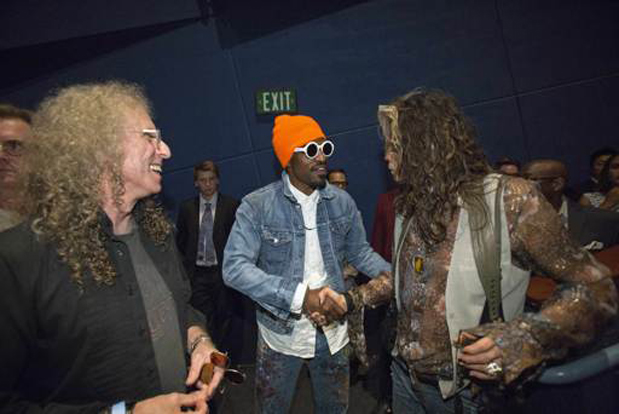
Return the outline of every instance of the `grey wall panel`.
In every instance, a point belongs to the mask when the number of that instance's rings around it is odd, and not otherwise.
[[[129,1],[121,0],[82,0],[78,1],[68,0],[43,1],[37,0],[2,0],[0,17],[0,50],[5,49],[93,35],[125,29],[199,17],[200,13],[197,0],[133,0]]]
[[[239,46],[233,49],[245,107],[248,114],[254,114],[254,92],[262,88],[285,86],[297,88],[300,112],[312,115],[330,126],[330,134],[374,124],[377,103],[391,98],[419,85],[445,88],[462,97],[464,104],[507,95],[512,92],[510,79],[493,1],[435,2],[430,3],[392,0],[366,3]],[[270,124],[249,116],[253,142],[256,148],[267,148],[269,144]]]
[[[523,162],[529,159],[527,143],[521,123],[517,105],[516,98],[506,98],[499,100],[471,106],[464,108],[466,115],[470,117],[474,124],[478,133],[479,142],[488,158],[491,163],[495,162],[500,158],[506,156]]]
[[[617,121],[619,117],[619,76],[615,76],[525,96],[521,98],[524,125],[530,138],[529,142],[532,158],[548,157],[560,159],[567,163],[573,182],[581,181],[588,176],[589,154],[599,147],[606,145],[618,146]]]
[[[254,154],[260,178],[260,186],[266,185],[280,178],[282,170],[281,166],[274,153],[271,147],[263,150],[257,151]]]
[[[619,68],[619,23],[619,2],[612,0],[517,0],[498,0],[499,10],[505,33],[506,44],[508,48],[516,86],[519,92],[527,92],[536,89],[618,72]]]
[[[242,108],[233,77],[233,71],[228,53],[220,50],[216,42],[214,28],[196,23],[154,38],[148,39],[80,63],[58,72],[52,73],[13,93],[5,94],[3,99],[32,107],[50,90],[63,85],[112,79],[122,79],[142,84],[154,105],[156,122],[173,152],[173,157],[168,164],[172,170],[192,166],[198,161],[209,158],[217,160],[251,152],[251,148]]]

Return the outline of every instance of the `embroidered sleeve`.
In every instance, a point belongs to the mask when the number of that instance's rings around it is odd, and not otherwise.
[[[364,306],[369,306],[373,308],[377,306],[381,305],[390,301],[393,295],[393,278],[391,272],[384,272],[377,277],[371,280],[367,283],[359,286],[353,289],[349,292],[353,300],[354,310]]]
[[[393,278],[391,272],[386,272],[381,274],[367,283],[354,288],[349,291],[353,304],[347,316],[348,322],[348,331],[349,337],[352,347],[360,362],[360,366],[362,370],[367,370],[369,366],[369,359],[367,353],[367,348],[364,327],[364,306],[375,307],[390,301],[393,295]]]
[[[568,348],[585,344],[592,340],[594,336],[611,317],[617,313],[617,294],[608,269],[596,260],[570,238],[557,213],[532,184],[522,179],[513,179],[506,182],[504,199],[511,244],[515,263],[552,278],[559,284],[551,299],[546,300],[538,314],[526,314],[507,323],[489,324],[470,330],[476,336],[490,336],[501,349],[506,383],[512,382],[525,371],[530,372],[543,361],[564,357]]]

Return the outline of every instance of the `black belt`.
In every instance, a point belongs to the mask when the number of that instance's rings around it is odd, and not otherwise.
[[[439,381],[441,378],[436,374],[432,374],[428,373],[418,372],[408,367],[408,364],[404,360],[404,359],[398,356],[396,360],[405,370],[409,372],[410,377],[417,382],[437,387],[439,386]]]
[[[438,375],[429,374],[425,373],[421,373],[413,372],[412,374],[413,378],[416,378],[419,382],[427,385],[431,385],[437,387],[439,386],[439,382],[440,378]]]

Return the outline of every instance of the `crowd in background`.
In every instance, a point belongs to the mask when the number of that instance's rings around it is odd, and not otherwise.
[[[100,90],[76,89],[71,92],[83,98],[83,105],[92,105],[87,115],[92,116],[99,108],[88,99],[91,93],[99,93],[109,101],[105,107],[111,116],[122,118],[125,131],[137,131],[153,143],[155,150],[154,158],[144,166],[159,179],[152,181],[152,176],[141,178],[138,164],[145,160],[114,138],[118,131],[109,129],[105,131],[109,136],[111,148],[105,159],[93,157],[91,166],[106,178],[99,182],[96,175],[89,174],[85,177],[75,177],[76,170],[85,167],[81,164],[61,174],[63,167],[60,162],[71,163],[70,157],[54,160],[50,169],[44,172],[22,169],[21,160],[30,142],[36,149],[40,161],[47,144],[40,142],[50,136],[49,144],[62,142],[63,135],[59,132],[54,136],[54,131],[43,133],[40,125],[56,125],[55,111],[63,105],[71,106],[71,96],[57,96],[50,99],[35,115],[39,136],[32,133],[32,114],[28,111],[6,104],[0,105],[0,230],[4,231],[13,228],[30,216],[38,218],[33,227],[59,247],[57,252],[69,267],[66,276],[82,289],[91,283],[84,276],[86,270],[102,277],[94,280],[100,284],[113,285],[117,277],[132,267],[155,272],[166,279],[170,271],[174,276],[174,290],[170,292],[163,290],[158,293],[160,302],[173,309],[175,317],[173,321],[163,319],[156,323],[158,304],[151,302],[146,315],[140,315],[143,324],[148,324],[151,330],[162,329],[174,329],[175,334],[159,343],[153,355],[160,370],[165,366],[167,371],[159,371],[162,376],[174,373],[175,383],[170,383],[155,390],[146,385],[138,392],[132,393],[125,382],[121,391],[107,381],[115,377],[102,366],[97,374],[104,377],[106,398],[87,407],[99,410],[113,407],[116,400],[122,400],[125,412],[156,403],[148,399],[164,392],[180,392],[186,400],[166,401],[177,406],[192,406],[196,411],[209,409],[199,399],[211,398],[218,383],[224,375],[221,366],[217,367],[215,380],[209,385],[198,379],[198,367],[213,362],[218,351],[216,346],[223,350],[230,350],[233,360],[241,353],[238,343],[242,328],[236,328],[229,322],[237,318],[254,318],[256,313],[241,311],[253,306],[247,297],[238,293],[241,291],[272,314],[279,315],[277,307],[271,308],[270,295],[276,295],[270,291],[261,296],[254,296],[261,287],[246,279],[249,271],[264,276],[264,269],[274,272],[282,258],[274,258],[267,253],[290,240],[281,239],[286,232],[270,232],[266,238],[255,240],[266,245],[257,244],[250,254],[243,251],[253,240],[250,236],[256,229],[258,220],[264,220],[268,210],[261,211],[264,195],[258,191],[245,198],[243,204],[219,191],[219,171],[215,162],[207,159],[194,167],[193,182],[198,195],[181,203],[175,229],[165,218],[160,208],[151,204],[150,197],[160,191],[161,165],[172,154],[151,120],[149,104],[139,91],[123,86],[107,85]],[[395,182],[393,189],[379,197],[371,237],[372,252],[365,240],[354,240],[364,250],[364,257],[348,251],[346,243],[333,245],[337,260],[344,257],[342,263],[328,265],[341,270],[344,284],[337,292],[320,292],[311,284],[301,286],[308,291],[290,291],[287,306],[294,306],[299,294],[315,297],[320,305],[312,308],[303,301],[298,311],[302,320],[308,312],[308,332],[314,336],[311,326],[326,326],[340,317],[338,304],[345,309],[341,314],[372,304],[372,310],[366,311],[365,332],[368,342],[369,358],[359,365],[365,367],[351,371],[352,377],[359,376],[367,379],[366,384],[373,393],[378,402],[374,412],[391,412],[391,392],[389,366],[393,364],[404,373],[407,365],[411,366],[418,356],[403,345],[404,335],[400,332],[400,357],[391,362],[391,350],[398,345],[385,346],[385,335],[382,331],[388,320],[393,317],[381,296],[375,293],[379,284],[373,281],[383,278],[382,293],[395,289],[388,280],[387,263],[398,260],[393,255],[398,244],[394,239],[397,214],[405,217],[411,213],[403,204],[408,194],[413,194],[412,185],[403,174],[402,166],[407,164],[400,145],[414,145],[407,142],[406,124],[397,124],[398,113],[402,114],[407,105],[416,105],[415,99],[443,99],[440,95],[427,97],[424,92],[410,95],[397,101],[382,113],[383,133],[387,135],[385,157]],[[584,182],[569,186],[569,166],[557,159],[536,159],[523,163],[505,156],[494,164],[494,172],[507,176],[525,178],[531,187],[522,187],[519,181],[507,181],[508,190],[514,193],[531,191],[534,199],[538,190],[554,210],[573,242],[592,252],[604,251],[619,244],[619,154],[614,148],[601,148],[590,156],[590,175]],[[350,227],[360,223],[352,198],[344,193],[349,183],[358,177],[348,177],[344,169],[331,169],[326,175],[326,160],[323,165],[318,160],[327,158],[333,153],[332,142],[325,139],[325,135],[317,124],[311,123],[317,134],[297,139],[292,144],[287,141],[307,125],[298,126],[295,122],[302,122],[297,118],[279,118],[281,128],[277,133],[277,120],[273,141],[274,149],[284,169],[282,195],[309,203],[318,202],[298,193],[297,189],[306,189],[306,195],[310,196],[316,188],[324,191],[320,184],[311,181],[314,173],[328,178],[330,193],[322,195],[327,198],[332,197],[343,204],[346,213],[352,218],[344,224]],[[418,241],[426,238],[436,241],[434,248],[441,249],[442,244],[456,229],[453,224],[432,216],[433,212],[427,211],[427,215],[437,221],[423,229],[423,222],[410,230],[410,238],[402,241],[405,254],[410,253],[414,264],[413,274],[423,275],[431,260],[440,260],[432,257],[435,252],[413,253],[425,243]],[[284,331],[278,330],[263,310],[259,316],[259,326],[268,343],[258,341],[260,358],[267,358],[269,363],[261,362],[262,375],[272,381],[269,362],[279,361],[280,354],[304,353],[296,349],[290,351],[282,336]],[[512,375],[511,369],[519,375],[519,369],[495,364],[498,359],[485,361],[481,369],[475,361],[477,353],[465,354],[458,362],[467,366],[474,372],[479,369],[479,378],[483,378],[485,372],[491,377],[496,373]],[[463,159],[472,159],[479,163],[477,172],[465,171],[475,179],[492,174],[483,155],[473,144],[466,142],[461,145],[471,145],[471,154],[464,154]],[[31,332],[28,320],[14,322],[20,318],[5,310],[14,329],[13,334],[24,336],[24,344],[28,344],[26,336],[39,334]],[[146,259],[144,248],[151,249],[164,249],[155,254],[171,256],[176,266],[183,265],[182,271],[177,268],[170,270],[168,265]],[[7,247],[6,232],[0,248],[8,251],[4,270],[14,263],[20,264],[19,272],[29,268],[24,258],[14,259],[18,253]],[[320,352],[328,353],[329,345],[347,343],[348,337],[342,332],[335,338],[318,336],[316,347],[322,347]],[[77,134],[66,143],[66,154],[77,157],[90,147],[80,143]],[[420,371],[420,383],[440,389],[438,379],[435,384],[435,366],[429,366],[428,371]],[[511,200],[508,193],[506,200],[526,212],[554,221],[557,217],[544,216],[526,209],[532,207],[523,202],[521,206],[515,199],[519,197],[525,201],[528,195],[517,195]],[[141,289],[144,296],[147,286],[140,281],[141,271],[137,270],[132,283],[125,286],[128,292]],[[19,397],[38,398],[55,388],[42,379],[41,388],[31,395],[26,391]],[[434,362],[440,371],[452,363],[448,348],[435,350],[429,348],[433,351],[445,353],[440,361]],[[115,240],[128,245],[131,255],[142,258],[129,264],[122,256],[128,252],[114,247]],[[28,249],[37,244],[30,239],[29,230],[24,229],[22,234],[17,232],[13,233]],[[92,133],[99,125],[75,122],[64,125],[76,129],[84,127],[85,134]],[[495,342],[501,341],[498,334],[489,329],[475,332],[482,340],[492,337]],[[71,288],[64,285],[58,288],[67,290],[63,297],[73,306],[79,307]],[[123,164],[114,164],[109,160],[126,160],[126,154],[134,155],[135,169]],[[72,194],[81,201],[87,212],[69,208]],[[270,404],[279,405],[278,399],[269,400],[268,390],[260,388],[267,412]],[[79,373],[70,377],[73,385],[83,376],[91,381],[98,382],[101,378],[92,378],[93,373],[87,374]],[[86,387],[80,387],[80,398],[86,407],[92,397]],[[140,229],[142,236],[138,236],[137,242],[126,237],[132,228]],[[63,230],[81,240],[81,245],[73,244],[62,235]],[[50,260],[48,254],[41,253],[43,247],[35,247],[33,257],[46,257],[40,261]],[[402,388],[402,377],[396,385],[399,391],[407,395],[420,391]],[[11,384],[3,383],[4,388],[24,386],[24,377]],[[448,332],[439,332],[433,339],[449,341]],[[316,222],[316,211],[308,213],[303,203],[303,218],[312,217]],[[84,335],[82,330],[65,327],[72,336]],[[531,246],[519,246],[523,253],[535,256]],[[99,307],[103,307],[102,297],[95,296],[90,299]],[[117,367],[128,363],[125,359],[114,355]],[[178,355],[174,358],[165,355],[170,345]],[[189,348],[190,362],[183,362],[184,348]],[[528,303],[530,311],[540,310],[540,303]],[[446,368],[446,373],[440,372],[440,381],[454,373]],[[32,198],[32,194],[39,194],[46,199],[36,203]],[[333,300],[331,311],[321,306],[329,300]],[[93,243],[93,253],[83,246],[86,242]],[[242,221],[234,222],[240,205]],[[108,218],[100,217],[97,209],[102,209],[108,214]],[[13,373],[21,372],[22,366],[12,365]],[[97,350],[97,357],[105,358],[105,350]],[[356,239],[366,238],[362,230],[355,235]],[[264,233],[272,223],[268,222],[260,227]],[[193,387],[190,393],[184,394],[184,385]],[[60,388],[61,399],[73,400],[61,394],[68,389]],[[136,122],[125,125],[129,114]],[[452,214],[458,209],[455,203],[447,213]],[[422,337],[428,333],[421,330],[413,333]],[[411,287],[404,284],[402,288],[409,295]],[[23,181],[28,183],[27,192],[19,184]],[[117,103],[122,113],[115,113],[113,107]],[[25,197],[31,203],[25,207],[21,197]],[[231,246],[226,247],[231,232],[233,242]],[[328,403],[339,407],[336,397]],[[130,203],[130,209],[122,210],[123,203]],[[129,230],[118,233],[115,225]],[[417,196],[432,199],[428,192]],[[305,232],[315,231],[317,227],[306,227]],[[332,228],[334,239],[338,234],[338,228]],[[94,190],[87,188],[94,184],[101,186]],[[286,192],[286,186],[293,188],[291,195]],[[24,174],[32,174],[33,178],[23,179]],[[171,295],[174,300],[168,304],[166,297]],[[412,407],[399,401],[399,407]],[[318,267],[326,266],[321,257]],[[147,384],[143,377],[135,382]],[[184,372],[190,368],[189,376],[185,379]],[[27,404],[22,401],[10,401],[14,404]],[[352,295],[337,294],[348,290]],[[441,230],[435,235],[437,222]],[[194,307],[207,317],[195,313]],[[14,352],[16,347],[12,347],[5,352]],[[54,154],[62,158],[56,147]],[[117,224],[117,215],[124,215]],[[488,352],[497,347],[493,345],[488,347]],[[313,164],[304,165],[308,158]],[[367,278],[362,270],[371,273]],[[493,191],[499,192],[501,183]],[[277,295],[285,287],[278,287]],[[16,287],[7,283],[7,289]],[[66,364],[74,369],[78,365]],[[19,354],[26,358],[23,349]],[[176,245],[170,245],[170,240],[174,240]],[[468,185],[459,181],[458,186]],[[559,300],[566,300],[565,293]],[[433,310],[424,309],[429,315]],[[191,294],[187,290],[187,286],[191,286]],[[181,255],[176,258],[177,248]],[[420,348],[420,353],[429,350]],[[381,259],[373,252],[380,253]],[[80,145],[84,145],[81,149],[75,149]],[[20,285],[19,289],[29,289]],[[283,359],[285,364],[292,363]],[[210,408],[216,410],[216,404]]]

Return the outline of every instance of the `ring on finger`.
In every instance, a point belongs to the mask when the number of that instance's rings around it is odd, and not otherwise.
[[[488,375],[493,376],[497,376],[502,374],[503,372],[503,368],[496,362],[491,362],[486,365],[485,370]]]

